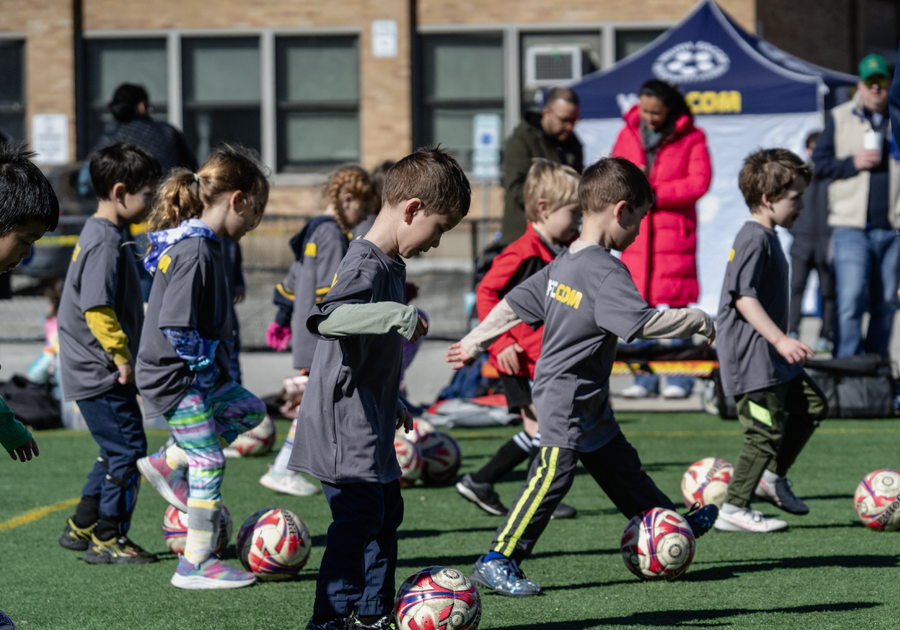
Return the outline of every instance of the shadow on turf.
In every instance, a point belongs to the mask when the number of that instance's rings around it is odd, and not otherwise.
[[[729,566],[720,566],[697,570],[691,570],[679,580],[688,582],[701,581],[716,581],[734,578],[743,573],[766,572],[781,569],[805,569],[829,567],[854,568],[892,568],[898,566],[898,557],[887,555],[849,555],[845,556],[825,556],[767,559],[749,563],[740,559]],[[740,562],[745,562],[745,564],[735,564]],[[720,562],[716,564],[728,564]]]
[[[836,604],[817,604],[802,606],[765,609],[730,609],[687,611],[677,610],[635,613],[626,617],[555,622],[534,624],[517,624],[513,626],[500,626],[520,630],[581,630],[601,626],[639,626],[662,627],[694,626],[709,627],[732,625],[731,623],[707,623],[727,618],[751,614],[807,614],[814,613],[847,612],[875,608],[884,604],[872,602],[848,602]]]

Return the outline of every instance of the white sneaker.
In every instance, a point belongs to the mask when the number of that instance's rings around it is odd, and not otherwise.
[[[621,397],[629,399],[642,399],[650,396],[650,392],[645,387],[635,384],[621,391]]]
[[[809,513],[809,507],[792,492],[790,480],[784,477],[780,477],[766,469],[754,492],[754,499],[766,501],[775,505],[786,512],[798,515],[804,515]]]
[[[763,533],[780,531],[788,528],[788,523],[779,519],[767,518],[760,512],[747,507],[741,508],[725,503],[719,511],[714,527],[717,531],[749,533]],[[731,513],[726,512],[730,507]]]
[[[662,390],[662,394],[665,399],[687,399],[691,393],[680,386],[674,385],[668,385]]]
[[[224,457],[229,458],[241,458],[242,456],[238,450],[234,448],[229,446],[223,448],[223,453]]]
[[[320,488],[307,481],[302,475],[294,471],[289,470],[281,474],[273,473],[270,465],[266,474],[260,478],[261,485],[277,492],[289,494],[296,496],[308,496],[316,494],[320,492]]]

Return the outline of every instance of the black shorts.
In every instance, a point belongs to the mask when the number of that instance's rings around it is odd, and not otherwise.
[[[517,376],[509,375],[499,372],[499,379],[503,387],[506,398],[509,411],[515,413],[519,412],[521,408],[532,404],[532,396],[531,392],[530,379],[524,376]]]

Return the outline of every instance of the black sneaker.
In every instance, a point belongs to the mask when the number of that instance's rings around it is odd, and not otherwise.
[[[79,528],[70,516],[67,520],[67,524],[63,534],[58,540],[59,544],[67,549],[78,551],[87,551],[90,544],[92,533],[96,527],[95,523],[86,528]]]
[[[146,551],[125,536],[114,537],[106,541],[101,541],[92,533],[91,543],[87,551],[82,559],[86,562],[92,564],[137,564],[157,562],[159,558],[154,554]]]
[[[371,623],[364,623],[356,616],[352,617],[347,627],[353,630],[398,630],[398,627],[395,622],[393,614],[385,614],[378,619]]]
[[[576,508],[561,502],[554,511],[550,518],[554,520],[575,518],[577,514]]]
[[[353,627],[351,618],[340,618],[338,619],[322,623],[314,623],[311,618],[306,627],[306,630],[351,630]]]
[[[500,516],[506,516],[509,510],[500,502],[498,494],[494,490],[492,484],[486,483],[475,483],[470,474],[466,474],[462,478],[456,485],[456,489],[461,495],[474,503],[490,514]]]
[[[710,504],[701,507],[698,503],[694,503],[690,510],[684,517],[690,526],[695,539],[699,538],[712,528],[718,518],[719,510],[715,504]]]

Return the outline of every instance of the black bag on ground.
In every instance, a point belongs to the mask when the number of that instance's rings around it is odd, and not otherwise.
[[[0,382],[0,396],[13,411],[20,421],[36,430],[44,430],[62,428],[61,406],[59,402],[55,400],[52,394],[52,387],[49,382],[42,385],[36,384],[21,375],[16,374],[7,382]]]
[[[877,355],[859,355],[857,356],[826,360],[811,360],[807,366],[807,373],[826,395],[830,418],[882,418],[893,417],[897,414],[894,409],[894,383],[890,359]]]

